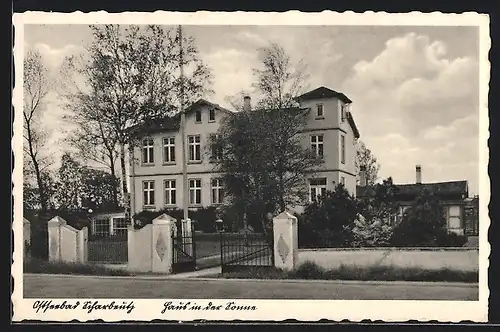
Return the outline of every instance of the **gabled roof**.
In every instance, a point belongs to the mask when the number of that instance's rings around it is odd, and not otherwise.
[[[138,134],[143,133],[154,133],[168,131],[174,131],[179,130],[180,126],[180,114],[177,114],[173,116],[168,116],[152,120],[148,122],[133,127],[129,129],[130,131]]]
[[[233,112],[227,109],[222,107],[219,105],[208,101],[204,99],[199,99],[188,107],[187,107],[185,111],[186,113],[190,112],[200,106],[208,106],[214,108],[223,112],[229,113],[233,113]]]
[[[352,103],[352,101],[346,96],[344,94],[322,86],[321,87],[305,93],[300,96],[296,97],[296,100],[300,101],[303,100],[309,100],[327,98],[337,98],[341,100],[345,103]]]
[[[172,116],[167,116],[149,121],[149,122],[129,128],[130,132],[131,131],[146,133],[154,133],[168,131],[176,131],[180,129],[180,112]],[[226,113],[233,114],[233,112],[226,109],[217,104],[212,103],[204,99],[200,99],[193,103],[185,109],[185,114],[189,113],[194,110],[201,106],[209,106]]]
[[[441,198],[456,199],[462,199],[468,196],[468,184],[466,180],[461,181],[454,181],[442,182],[415,184],[395,184],[398,190],[396,195],[397,199],[406,200],[413,200],[420,194],[425,191],[427,191]],[[356,197],[362,197],[371,194],[373,188],[369,186],[361,187],[363,186],[357,186],[356,191]]]

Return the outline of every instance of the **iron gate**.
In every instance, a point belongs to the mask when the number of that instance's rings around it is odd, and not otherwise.
[[[221,254],[221,263],[222,273],[224,273],[252,268],[270,268],[274,266],[274,259],[273,240],[272,236],[266,236],[265,234],[257,233],[238,234],[221,232],[220,234]]]
[[[172,238],[172,272],[177,273],[195,271],[196,269],[196,253],[195,232],[194,225],[192,222],[190,232],[182,228],[182,225],[178,224],[177,227],[177,231]]]

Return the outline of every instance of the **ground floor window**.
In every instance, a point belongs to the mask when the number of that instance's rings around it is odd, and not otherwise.
[[[212,179],[211,183],[212,191],[212,204],[216,205],[218,204],[222,204],[223,202],[223,187],[222,180],[220,179]]]
[[[93,223],[93,233],[94,235],[103,236],[109,236],[110,234],[110,220],[108,219],[95,219]]]
[[[310,202],[316,201],[317,198],[325,194],[326,192],[326,184],[327,182],[326,178],[321,178],[317,179],[310,179],[309,182],[309,186],[310,190],[309,191],[310,195],[309,196]]]
[[[200,205],[201,203],[201,179],[190,179],[189,182],[189,204],[192,205]]]
[[[155,205],[155,194],[154,181],[143,181],[143,203],[144,207],[151,207]]]
[[[451,230],[455,230],[460,229],[462,228],[461,215],[461,211],[460,206],[456,205],[454,206],[448,206],[447,208],[448,222],[448,228]]]
[[[128,224],[127,219],[120,217],[115,217],[117,218],[113,218],[113,231],[114,235],[123,235],[127,234],[128,230]]]

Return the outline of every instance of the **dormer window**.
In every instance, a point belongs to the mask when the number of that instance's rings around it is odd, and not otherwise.
[[[201,110],[196,110],[195,115],[195,122],[197,123],[201,123],[202,121]]]
[[[213,108],[209,110],[209,122],[215,122],[215,108],[214,110]]]
[[[317,111],[316,118],[324,118],[323,104],[317,104],[316,113]]]

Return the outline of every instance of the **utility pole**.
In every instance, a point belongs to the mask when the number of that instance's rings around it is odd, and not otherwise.
[[[184,69],[183,58],[182,31],[182,27],[183,26],[179,25],[179,43],[180,51],[179,55],[180,63],[180,80],[181,84],[180,89],[180,102],[181,122],[180,126],[182,145],[182,163],[183,185],[183,219],[188,220],[189,192],[188,182],[187,175],[187,171],[186,140],[187,138],[185,134],[185,124],[184,97]]]

